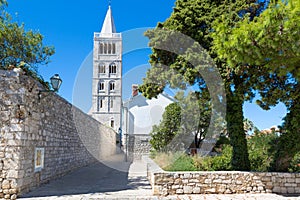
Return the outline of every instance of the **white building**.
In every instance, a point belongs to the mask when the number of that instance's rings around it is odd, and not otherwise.
[[[122,93],[122,37],[121,33],[117,33],[116,30],[112,14],[111,7],[109,6],[102,28],[101,33],[94,33],[93,63],[93,70],[92,93],[92,107],[89,114],[90,114],[97,120],[108,126],[112,127],[116,131],[118,130],[121,124],[121,115]]]
[[[168,95],[164,93],[157,96],[157,98],[147,99],[143,96],[138,94],[137,89],[138,85],[132,85],[132,97],[128,100],[123,103],[123,123],[122,125],[123,133],[139,135],[147,134],[148,135],[152,129],[153,125],[158,125],[162,119],[163,114],[166,106],[174,102],[174,99]]]

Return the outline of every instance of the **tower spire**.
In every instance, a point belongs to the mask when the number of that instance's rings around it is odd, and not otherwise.
[[[113,17],[112,14],[111,7],[110,5],[111,1],[109,0],[109,5],[108,10],[106,14],[105,20],[104,20],[102,28],[101,33],[116,33],[116,30]]]

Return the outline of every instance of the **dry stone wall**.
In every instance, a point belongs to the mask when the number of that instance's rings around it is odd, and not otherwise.
[[[290,194],[300,194],[300,173],[269,173],[247,172],[236,172],[231,172],[156,172],[151,175],[151,181],[153,192],[153,194],[158,195],[190,194],[222,194],[245,193],[267,193]]]
[[[152,187],[152,191],[154,195],[164,195],[199,194],[225,194],[248,193],[266,193],[289,194],[295,194],[300,195],[300,173],[289,173],[267,172],[251,172],[229,171],[203,172],[204,171],[184,172],[170,172],[162,170],[152,159],[147,156],[143,156],[142,160],[147,164],[147,175]]]
[[[111,129],[101,124],[72,105],[62,98],[55,94],[50,92],[38,92],[45,89],[35,80],[25,75],[22,71],[17,69],[13,71],[6,71],[0,70],[0,198],[9,199],[15,199],[17,196],[53,179],[60,177],[73,170],[105,158],[116,152],[116,133]],[[44,150],[44,159],[43,168],[37,172],[35,165],[35,153],[36,148],[40,148]]]

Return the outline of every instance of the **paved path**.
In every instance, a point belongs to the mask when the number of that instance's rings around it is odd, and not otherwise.
[[[121,154],[117,156],[111,157],[109,161],[101,162],[92,165],[78,170],[71,173],[58,180],[52,181],[48,184],[46,184],[23,196],[18,199],[25,200],[105,200],[168,200],[246,200],[263,200],[267,199],[276,200],[291,200],[300,199],[300,197],[285,197],[273,194],[253,194],[219,195],[185,195],[161,197],[151,195],[151,187],[146,178],[146,164],[141,161],[136,161],[132,163],[124,162],[124,158]]]

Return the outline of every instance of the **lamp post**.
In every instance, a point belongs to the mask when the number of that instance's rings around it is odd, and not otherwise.
[[[62,79],[60,78],[58,74],[56,74],[50,78],[51,85],[53,89],[54,92],[57,92],[59,89],[62,83]]]
[[[62,80],[58,74],[53,75],[50,79],[50,85],[51,83],[52,90],[39,90],[38,93],[39,100],[43,99],[42,98],[41,94],[44,92],[48,92],[46,93],[53,92],[58,92],[59,89],[62,83]],[[46,96],[48,96],[47,94]]]

